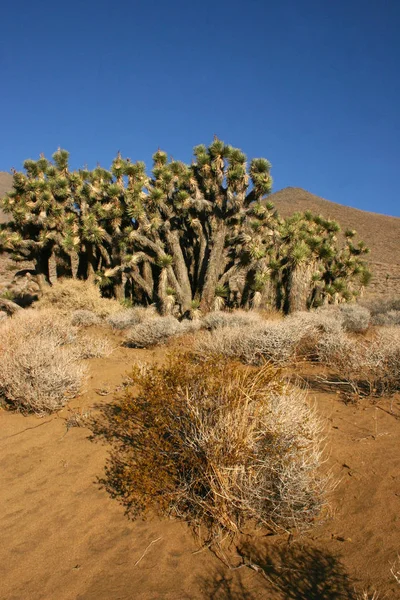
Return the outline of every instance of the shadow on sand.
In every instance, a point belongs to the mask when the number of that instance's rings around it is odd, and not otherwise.
[[[241,546],[239,551],[243,561],[242,565],[232,571],[222,565],[209,577],[202,578],[200,583],[204,596],[212,600],[355,600],[354,582],[349,577],[340,561],[337,557],[322,550],[297,544],[293,544],[278,548],[259,549],[249,543]]]

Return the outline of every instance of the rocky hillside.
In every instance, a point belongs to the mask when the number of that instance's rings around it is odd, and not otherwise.
[[[297,211],[311,210],[313,212],[338,221],[344,231],[348,228],[356,230],[362,240],[366,242],[372,252],[368,258],[374,277],[368,289],[368,296],[377,294],[386,296],[395,295],[400,296],[400,218],[382,215],[344,206],[321,198],[300,188],[289,187],[271,195],[269,198],[275,205],[280,214],[287,217]]]
[[[8,173],[4,172],[0,172],[0,197],[4,196],[5,193],[11,189],[12,185],[12,175]],[[1,210],[0,211],[0,223],[5,221],[7,217],[3,214]]]

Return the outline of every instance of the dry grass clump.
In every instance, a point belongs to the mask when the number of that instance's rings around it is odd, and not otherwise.
[[[379,326],[393,326],[400,325],[400,310],[389,310],[388,312],[375,315],[372,319],[373,324]]]
[[[79,327],[89,327],[102,324],[101,318],[93,312],[89,310],[84,309],[80,309],[73,312],[71,316],[71,325]]]
[[[378,331],[375,338],[368,347],[367,356],[367,367],[370,374],[370,378],[373,391],[380,394],[391,393],[400,389],[400,327],[387,327]]]
[[[144,306],[134,306],[136,307],[121,310],[111,315],[107,318],[107,322],[113,329],[122,330],[128,329],[143,322],[157,317],[157,312],[155,306],[142,307]]]
[[[361,345],[351,338],[342,330],[338,332],[329,332],[319,338],[315,346],[317,359],[320,363],[338,370],[346,369],[346,371],[360,367],[361,359],[361,348],[365,349],[365,344]]]
[[[113,346],[111,342],[107,339],[103,337],[85,334],[86,335],[80,335],[77,341],[77,352],[80,359],[99,358],[109,356],[113,350]]]
[[[394,298],[384,299],[380,297],[363,301],[362,305],[370,311],[371,315],[371,324],[379,326],[383,326],[400,325],[400,298]]]
[[[294,361],[300,356],[307,356],[313,354],[314,347],[319,337],[324,331],[340,329],[340,323],[331,316],[317,313],[299,312],[279,321],[261,322],[240,327],[226,327],[206,332],[195,341],[195,350],[200,353],[221,355],[239,359],[246,363],[258,365],[267,360],[277,365],[287,365]]]
[[[212,330],[227,327],[241,327],[254,325],[254,326],[263,324],[264,321],[258,313],[254,312],[249,312],[238,310],[233,312],[215,311],[208,314],[202,319],[202,326],[207,329]]]
[[[111,314],[121,310],[121,304],[115,300],[103,298],[98,287],[92,282],[74,279],[64,279],[56,282],[45,290],[41,298],[35,306],[39,308],[55,308],[63,312],[68,313],[79,310],[89,310],[99,317],[104,318]]]
[[[369,327],[371,319],[371,313],[367,308],[358,304],[340,304],[340,310],[343,326],[346,331],[357,333],[365,332]]]
[[[77,349],[73,343],[76,338],[68,319],[55,311],[50,310],[40,311],[28,310],[19,312],[9,319],[0,329],[0,395],[7,404],[18,410],[40,414],[56,411],[62,407],[68,399],[76,395],[80,389],[85,370],[78,360]]]
[[[349,332],[360,333],[367,331],[369,327],[371,319],[371,315],[368,309],[360,304],[353,303],[351,304],[327,305],[310,312],[309,315],[318,315],[321,320],[324,316],[327,319],[334,320],[343,329]]]
[[[103,408],[103,418],[97,422],[94,432],[107,438],[113,447],[105,482],[110,493],[120,498],[131,515],[135,516],[154,508],[159,514],[170,514],[187,520],[197,527],[205,526],[210,539],[216,539],[223,531],[235,535],[248,520],[276,530],[309,525],[318,513],[324,500],[324,481],[316,474],[321,461],[321,425],[314,411],[306,404],[304,393],[285,384],[275,369],[265,366],[256,370],[230,361],[221,357],[198,361],[192,356],[177,354],[171,356],[166,366],[149,366],[135,369],[132,375],[132,385],[114,405]]]
[[[155,317],[145,321],[128,330],[125,345],[134,348],[145,348],[159,344],[165,343],[168,339],[174,336],[186,334],[196,331],[201,327],[200,321],[190,321],[188,320],[180,322],[174,317],[170,316],[165,317]]]
[[[335,378],[337,385],[341,382],[347,383],[356,395],[381,395],[394,392],[400,389],[400,327],[387,327],[377,332],[372,340],[355,340],[348,337],[344,332],[339,335],[327,335],[320,339],[317,348],[319,361],[328,366]]]

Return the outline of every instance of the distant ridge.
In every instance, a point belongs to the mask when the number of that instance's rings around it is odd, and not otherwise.
[[[295,212],[309,210],[314,213],[320,214],[327,218],[337,219],[343,230],[350,228],[356,230],[359,237],[369,246],[371,253],[367,258],[374,275],[368,294],[377,293],[384,295],[400,295],[400,218],[383,215],[341,205],[319,197],[301,188],[288,187],[269,196],[268,200],[274,203],[275,207],[282,216],[289,216]]]
[[[2,196],[12,188],[13,176],[9,173],[0,171],[0,197]]]
[[[0,172],[0,198],[4,196],[7,192],[11,190],[13,178],[12,175],[6,172]],[[0,209],[0,223],[7,221],[6,216],[2,212]]]
[[[381,262],[396,263],[400,264],[400,218],[369,212],[335,203],[317,196],[301,188],[287,187],[269,196],[267,200],[271,200],[282,216],[288,216],[297,211],[310,210],[314,213],[321,214],[326,218],[330,217],[338,221],[343,231],[348,228],[356,229],[360,238],[364,240],[371,249],[370,259]]]

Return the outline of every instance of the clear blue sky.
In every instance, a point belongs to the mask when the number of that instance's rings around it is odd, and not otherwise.
[[[42,152],[49,157],[59,145],[71,152],[71,167],[94,166],[98,161],[107,168],[116,152],[151,165],[151,155],[159,146],[176,158],[189,162],[193,145],[210,142],[214,134],[240,148],[250,157],[265,156],[273,163],[274,191],[290,185],[301,187],[336,202],[368,210],[399,216],[398,181],[400,150],[400,4],[399,0],[224,0],[114,1],[72,0],[65,2],[15,0],[2,6],[0,26],[0,170],[20,169],[25,158],[36,158]]]

